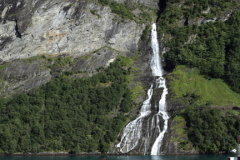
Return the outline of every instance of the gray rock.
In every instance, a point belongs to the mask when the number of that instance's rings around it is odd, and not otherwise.
[[[89,55],[82,57],[76,58],[75,60],[75,64],[71,69],[72,72],[83,71],[81,72],[86,72],[86,74],[81,74],[74,76],[76,77],[91,76],[97,73],[98,71],[96,70],[102,67],[105,68],[109,67],[109,65],[115,61],[119,55],[124,56],[126,55],[121,52],[118,52],[114,50],[112,50],[106,47],[103,48]]]
[[[54,55],[69,54],[79,56],[83,56],[93,52],[103,47],[108,46],[118,51],[125,52],[129,52],[137,50],[139,41],[143,30],[145,26],[144,24],[140,25],[135,22],[130,20],[126,20],[122,23],[120,17],[112,13],[110,7],[101,5],[94,3],[88,3],[83,0],[74,2],[68,1],[48,0],[44,1],[36,0],[30,4],[30,0],[23,1],[19,0],[11,3],[17,11],[17,6],[22,9],[24,9],[14,16],[10,16],[8,12],[2,13],[2,16],[4,13],[5,20],[0,23],[0,37],[10,37],[13,42],[1,44],[0,57],[3,61],[10,61],[16,59],[26,58],[43,54]],[[16,31],[16,25],[21,36],[21,38],[17,38],[15,35]],[[25,16],[30,19],[27,21],[22,17]],[[93,14],[89,11],[95,11],[96,15]],[[18,20],[16,22],[12,21],[16,19]]]
[[[1,96],[8,96],[17,93],[28,92],[32,89],[41,86],[45,84],[51,80],[50,69],[46,68],[43,64],[43,61],[36,59],[30,63],[26,60],[15,61],[5,65],[9,65],[0,71],[1,78],[0,76],[0,92]]]

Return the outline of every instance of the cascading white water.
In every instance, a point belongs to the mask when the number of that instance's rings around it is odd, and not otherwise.
[[[153,52],[152,59],[150,64],[152,71],[153,76],[162,76],[161,63],[159,55],[159,46],[157,38],[157,31],[156,24],[153,24],[152,26],[151,37],[152,35],[151,45]]]
[[[141,136],[142,126],[143,119],[151,113],[151,106],[150,101],[152,97],[153,89],[152,90],[153,86],[152,84],[150,88],[148,91],[148,99],[144,101],[142,106],[141,108],[140,115],[138,118],[131,122],[124,128],[123,135],[120,142],[116,147],[120,148],[120,150],[122,153],[126,153],[130,151],[135,148],[138,144],[139,140]]]
[[[156,86],[159,88],[163,88],[163,92],[161,96],[161,98],[159,102],[159,110],[157,114],[154,115],[157,116],[157,124],[159,123],[159,119],[158,116],[162,116],[162,117],[164,120],[164,127],[162,131],[160,131],[160,129],[159,125],[157,126],[159,130],[159,135],[155,141],[152,147],[151,151],[151,155],[157,155],[161,153],[159,153],[162,142],[162,138],[163,139],[168,127],[168,121],[169,117],[166,111],[166,95],[168,94],[168,90],[166,86],[165,79],[163,78],[161,66],[161,61],[159,55],[159,46],[157,38],[157,31],[156,24],[153,24],[152,27],[152,44],[153,54],[151,63],[151,67],[153,71],[153,75],[155,76],[159,76],[159,77],[156,82],[157,84]]]
[[[156,87],[159,88],[163,88],[163,92],[160,99],[158,113],[154,114],[153,117],[147,120],[147,128],[145,132],[147,132],[143,141],[142,141],[144,148],[144,154],[146,154],[150,143],[151,138],[153,138],[150,134],[154,129],[156,127],[158,131],[159,135],[154,142],[154,143],[151,149],[151,155],[158,155],[160,150],[162,139],[163,139],[168,127],[168,119],[169,119],[168,115],[166,111],[166,95],[168,94],[168,90],[165,83],[165,79],[163,77],[161,66],[161,60],[159,56],[159,46],[157,38],[157,29],[156,24],[152,24],[152,44],[151,46],[153,51],[152,58],[150,65],[152,70],[152,74],[154,77],[158,77],[156,81]],[[143,120],[151,114],[151,100],[153,92],[153,83],[148,91],[148,99],[144,101],[140,112],[140,116],[133,121],[132,121],[124,128],[120,143],[116,145],[117,149],[118,147],[122,153],[126,153],[134,149],[139,143],[140,137],[141,139],[143,129],[142,124],[143,126]],[[161,115],[164,121],[164,126],[162,132],[159,125],[160,119]],[[150,124],[151,121],[151,126]]]

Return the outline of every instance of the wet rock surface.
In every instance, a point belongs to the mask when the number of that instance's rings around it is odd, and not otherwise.
[[[191,144],[189,149],[184,150],[180,148],[180,142],[174,141],[171,139],[178,138],[179,135],[175,133],[177,132],[174,127],[175,123],[174,118],[180,111],[186,107],[189,103],[184,103],[187,99],[190,103],[191,97],[186,97],[186,100],[180,99],[175,99],[174,93],[169,89],[167,96],[167,108],[168,114],[170,118],[168,122],[168,129],[163,139],[161,147],[161,154],[199,154],[195,150]],[[156,86],[153,86],[154,90],[152,97],[151,104],[151,109],[152,113],[143,119],[141,137],[137,146],[127,154],[151,154],[151,147],[154,143],[159,134],[159,130],[156,126],[160,126],[160,131],[162,131],[164,126],[164,122],[163,118],[159,115],[159,124],[156,124],[156,116],[152,122],[152,117],[158,112],[159,102],[164,88],[156,88]],[[150,85],[154,83],[158,77],[152,78],[152,72],[151,68],[146,66],[145,72],[146,74],[142,73],[141,77],[146,87],[145,92],[141,98],[142,102],[147,99],[147,91],[150,87]],[[116,146],[120,141],[124,133],[120,133],[117,141],[113,144],[109,154],[125,154],[120,151]],[[152,50],[151,48],[150,39],[148,45],[148,50],[143,56],[147,57],[144,62],[149,66],[151,59]],[[129,122],[137,118],[142,105],[141,103],[133,109]],[[164,35],[159,35],[159,45],[160,53],[163,54],[166,49],[162,41]],[[163,76],[167,78],[168,70],[165,70],[165,75]],[[168,79],[166,84],[168,89],[170,88],[169,83]],[[164,59],[162,59],[163,68],[165,65]],[[187,141],[187,136],[183,138]],[[187,128],[184,125],[183,128]],[[148,38],[150,38],[150,34]]]
[[[176,131],[174,127],[174,126],[176,123],[177,122],[173,120],[174,117],[169,120],[169,126],[168,131],[165,135],[164,140],[163,138],[163,143],[164,145],[162,147],[162,154],[199,154],[199,152],[195,150],[191,143],[189,147],[190,148],[183,150],[180,146],[180,142],[175,141],[172,139],[180,137],[178,136],[180,135],[176,134]],[[181,137],[183,138],[181,139],[188,140],[188,138],[186,137]],[[186,126],[183,126],[183,128],[186,128]]]
[[[136,59],[134,64],[133,65],[134,68],[138,68],[139,69],[135,74],[134,80],[134,84],[130,84],[128,88],[134,87],[139,82],[143,85],[144,89],[144,90],[141,95],[137,98],[135,102],[136,104],[130,114],[129,122],[134,120],[135,119],[139,116],[141,107],[142,107],[143,103],[147,98],[147,92],[151,85],[155,80],[152,76],[152,71],[149,64],[151,59],[152,50],[151,48],[150,31],[148,35],[148,41],[147,39],[146,43],[142,42],[138,45],[142,47],[142,54]],[[149,153],[149,147],[147,150],[145,146],[143,146],[144,137],[146,137],[147,130],[142,130],[142,132],[143,138],[140,139],[138,144],[139,144],[135,149],[127,153],[128,154],[143,154],[147,152],[148,155]],[[123,134],[123,130],[118,136],[118,138],[116,142],[112,145],[110,151],[107,153],[112,154],[125,154],[121,152],[120,151],[116,146],[120,141]],[[146,127],[152,125],[146,120],[149,118],[146,118],[143,123],[143,128],[146,129],[148,128]],[[153,139],[150,143],[154,143]],[[133,55],[127,55],[130,56],[135,56]],[[154,132],[154,131],[155,130],[151,131]],[[150,114],[149,117],[151,116]]]
[[[174,119],[177,114],[187,106],[189,105],[189,103],[185,103],[187,98],[188,102],[189,102],[191,98],[190,97],[186,97],[186,99],[175,99],[174,97],[174,93],[169,89],[169,92],[167,96],[167,108],[168,114],[170,118],[168,122],[168,129],[164,137],[162,145],[161,152],[163,154],[198,154],[198,153],[190,143],[190,145],[188,149],[185,149],[185,150],[180,147],[181,143],[175,140],[173,140],[179,138],[180,135],[176,133],[176,129],[175,126],[177,122]],[[181,139],[188,140],[188,137],[186,136],[182,137],[181,138]],[[184,126],[180,126],[180,128],[186,129],[187,127],[185,124]],[[170,88],[168,80],[167,86]]]

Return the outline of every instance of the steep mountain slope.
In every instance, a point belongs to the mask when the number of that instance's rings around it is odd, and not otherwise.
[[[13,0],[14,1],[3,0],[1,2],[1,17],[0,21],[1,47],[0,57],[1,61],[7,61],[22,58],[28,58],[32,56],[36,56],[42,54],[55,55],[59,55],[63,54],[83,56],[101,48],[108,46],[118,51],[125,52],[136,51],[138,48],[138,43],[141,36],[142,32],[146,25],[138,20],[140,17],[135,19],[135,21],[128,19],[123,19],[119,16],[113,13],[111,9],[108,5],[104,6],[96,1],[75,0],[67,1],[52,0],[36,1],[29,0],[25,1],[21,0],[17,1]],[[151,1],[139,1],[139,5],[135,5],[134,2],[128,2],[137,15],[145,13],[145,14],[150,15],[148,13],[154,14],[153,10],[156,9],[157,2]],[[147,9],[141,10],[136,6],[142,6]],[[148,7],[144,7],[145,3],[149,6],[149,12]],[[127,5],[123,5],[126,9]]]
[[[191,1],[193,0],[186,1],[172,0],[167,3],[166,8],[159,18],[158,29],[164,43],[163,53],[166,63],[166,70],[173,72],[168,75],[167,80],[170,90],[168,97],[168,107],[171,118],[169,122],[170,127],[164,140],[165,148],[161,151],[164,153],[179,153],[184,154],[188,153],[192,154],[199,153],[228,153],[231,149],[236,148],[236,141],[233,132],[239,132],[239,126],[237,121],[239,113],[239,94],[234,92],[239,92],[238,80],[239,80],[239,36],[239,1]],[[225,136],[225,139],[219,139],[221,131],[214,135],[208,134],[207,136],[205,131],[212,133],[216,133],[216,119],[218,119],[222,128],[230,137]],[[200,112],[204,115],[208,115],[208,119],[198,116]],[[192,111],[201,110],[195,116],[195,120]],[[209,125],[209,127],[201,128],[203,123]],[[199,129],[195,133],[190,130],[195,128]],[[187,65],[183,69],[180,65]],[[215,108],[217,111],[210,111]],[[210,123],[214,123],[213,127]]]
[[[63,1],[55,0],[33,1],[29,0],[9,1],[1,1],[0,36],[1,34],[0,49],[0,60],[3,65],[2,68],[7,66],[6,62],[25,58],[29,58],[40,55],[53,56],[71,56],[76,64],[73,67],[67,63],[68,67],[62,70],[67,70],[87,72],[86,75],[91,75],[97,72],[96,69],[109,66],[110,63],[115,61],[118,55],[129,56],[133,56],[148,50],[146,43],[140,43],[141,38],[143,31],[156,17],[156,13],[158,6],[158,1],[130,1],[123,5],[124,1],[115,2],[115,7],[126,10],[126,13],[131,13],[134,18],[124,17],[125,12],[117,12],[112,5],[105,4],[104,1],[91,1],[79,0]],[[33,76],[31,79],[18,82],[20,80],[10,80],[15,84],[2,83],[2,87],[6,87],[9,89],[3,90],[5,96],[14,89],[14,93],[18,93],[22,91],[28,91],[35,85],[37,87],[47,83],[50,79],[50,70],[43,67],[54,63],[54,61],[48,60],[45,62],[43,58],[42,60],[32,60],[35,64],[35,68],[31,65],[23,64],[23,61],[16,62],[10,66],[20,66],[16,69],[13,67],[7,67],[2,73],[5,77],[3,81],[7,80],[10,75],[14,73],[16,77],[27,77],[32,74],[36,75],[36,72],[39,72],[37,77]],[[29,81],[33,86],[25,88]],[[45,80],[37,82],[40,84],[34,83],[40,78]],[[24,72],[20,68],[26,68]],[[76,57],[84,57],[79,59]],[[14,79],[13,75],[10,79]],[[41,66],[42,69],[37,69]]]
[[[62,150],[74,153],[96,151],[106,152],[110,143],[116,139],[117,132],[127,123],[129,112],[132,108],[132,102],[128,105],[128,101],[135,101],[135,106],[134,110],[131,114],[133,117],[137,115],[139,110],[138,108],[145,97],[145,88],[152,79],[148,77],[150,72],[148,63],[151,51],[149,42],[147,42],[149,26],[157,16],[158,5],[156,1],[134,1],[126,3],[121,2],[117,3],[114,1],[110,4],[103,1],[52,1],[48,0],[44,1],[32,1],[1,1],[2,12],[1,15],[1,78],[0,88],[1,92],[1,96],[6,98],[1,99],[1,110],[2,116],[0,129],[1,141],[0,152],[9,154],[15,152],[38,152],[56,150],[54,151]],[[51,129],[44,127],[44,123],[50,123],[49,119],[44,122],[39,119],[33,119],[32,114],[40,115],[50,111],[57,114],[56,108],[52,110],[50,106],[55,106],[64,107],[65,96],[56,91],[51,103],[45,102],[46,98],[51,98],[43,92],[45,86],[56,83],[61,76],[66,77],[71,84],[71,79],[78,80],[82,78],[91,77],[99,79],[101,83],[94,84],[96,89],[102,89],[106,87],[116,87],[117,83],[111,82],[111,78],[115,77],[118,73],[107,72],[108,74],[101,80],[95,76],[100,72],[106,72],[109,67],[121,56],[127,56],[132,57],[121,66],[125,78],[118,79],[133,92],[125,98],[124,97],[127,93],[118,87],[120,95],[116,94],[119,99],[111,99],[116,102],[106,105],[114,108],[107,111],[101,107],[95,109],[94,114],[99,112],[108,117],[115,127],[110,127],[107,132],[107,128],[103,129],[102,137],[93,135],[93,131],[89,130],[81,134],[82,138],[77,140],[71,144],[66,144],[62,143],[64,137],[68,139],[64,141],[70,143],[68,135],[73,136],[77,134],[73,132],[58,136],[54,135],[61,126],[60,124]],[[86,122],[92,125],[108,118],[93,119],[88,117],[90,114],[78,120],[81,123]],[[32,103],[31,98],[34,94],[40,99],[39,103]],[[89,106],[92,113],[95,105],[91,105],[93,108],[86,104],[82,104],[85,111]],[[21,107],[25,108],[30,117],[24,118],[25,112],[20,111]],[[9,129],[8,125],[13,119],[20,123],[14,123]],[[20,133],[16,133],[16,125],[20,125]],[[41,138],[37,140],[33,136],[41,133]],[[39,131],[33,132],[35,125],[37,125]],[[56,117],[51,117],[55,126],[56,122]],[[132,17],[126,16],[124,9],[127,13],[131,13]],[[74,90],[75,94],[80,94],[80,90]],[[96,142],[95,147],[90,143],[95,140]],[[25,92],[28,94],[15,95],[15,94]],[[77,122],[67,119],[68,123]],[[72,114],[64,111],[66,116]],[[14,99],[19,96],[26,98]],[[53,134],[48,134],[44,131],[49,131]],[[84,102],[75,101],[75,104]],[[107,98],[102,96],[104,102]],[[115,133],[111,133],[109,129],[113,130]],[[21,132],[24,127],[26,132]],[[144,38],[141,38],[144,30]],[[57,88],[61,90],[60,84]],[[70,95],[71,91],[65,93]],[[90,88],[95,87],[90,84]],[[8,112],[10,107],[14,107]],[[7,117],[15,113],[12,117]],[[101,127],[96,124],[96,128]],[[64,96],[64,98],[55,99]],[[129,72],[131,74],[126,77]],[[87,142],[86,146],[83,142]],[[64,86],[64,91],[67,91]],[[38,109],[33,111],[33,108]]]
[[[152,51],[150,34],[151,24],[158,20],[159,45],[160,53],[163,58],[162,63],[165,68],[167,84],[169,91],[167,98],[167,110],[170,117],[168,123],[169,127],[164,137],[159,153],[168,154],[223,153],[228,153],[235,144],[232,133],[239,131],[239,124],[237,118],[239,103],[239,94],[232,91],[229,86],[235,91],[239,91],[239,11],[239,0],[226,1],[204,0],[199,1],[191,0],[186,1],[178,0],[161,1],[155,0],[11,0],[0,0],[0,93],[1,97],[0,106],[1,119],[0,130],[0,153],[56,151],[64,151],[73,153],[101,151],[106,152],[122,139],[120,130],[130,121],[138,117],[142,104],[147,98],[147,91],[155,80],[152,76],[150,65]],[[199,127],[199,125],[211,123],[211,117],[214,124],[221,125],[221,129],[229,133],[230,137],[218,139],[211,135],[210,139],[206,139],[206,130],[219,129],[216,125],[204,128]],[[157,108],[162,91],[161,89],[155,89],[151,102],[153,111],[158,112]],[[141,149],[135,148],[128,154],[144,154]],[[208,109],[218,108],[230,111],[216,112]],[[108,89],[117,96],[109,98]],[[163,130],[163,119],[160,119],[159,128]],[[225,147],[216,149],[222,142],[226,143]],[[198,133],[191,131],[198,125]],[[209,143],[204,149],[203,141]],[[114,155],[119,151],[110,150]],[[58,115],[62,115],[62,120],[58,119]],[[201,116],[206,114],[209,118],[205,118]],[[111,105],[107,105],[108,100],[111,101]],[[49,111],[54,113],[51,115],[47,115]],[[192,111],[197,111],[194,117]],[[85,131],[79,131],[82,126]],[[106,119],[112,122],[107,124]],[[143,136],[140,141],[145,141]],[[195,142],[195,138],[201,139]],[[97,113],[102,114],[96,117]],[[78,121],[78,125],[73,124]],[[85,126],[90,124],[90,128]],[[67,132],[68,128],[72,132]],[[102,135],[97,135],[98,131]],[[79,114],[75,114],[72,110]]]

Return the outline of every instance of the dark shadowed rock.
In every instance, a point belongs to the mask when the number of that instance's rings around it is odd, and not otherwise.
[[[0,86],[0,90],[1,96],[8,96],[17,93],[27,92],[34,88],[41,86],[45,84],[51,80],[50,69],[46,68],[41,60],[36,59],[31,62],[29,62],[26,60],[19,60],[13,61],[7,66],[3,69],[0,72],[1,78],[0,76],[1,81]]]

